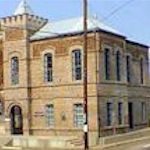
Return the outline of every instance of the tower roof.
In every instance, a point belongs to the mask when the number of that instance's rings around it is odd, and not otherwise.
[[[16,9],[14,13],[14,15],[28,14],[34,14],[34,13],[31,8],[27,3],[26,0],[21,0],[21,1]]]

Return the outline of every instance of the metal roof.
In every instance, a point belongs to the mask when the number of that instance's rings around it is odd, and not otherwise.
[[[27,3],[26,0],[22,0],[18,6],[14,13],[14,15],[28,14],[34,14],[31,8]]]
[[[55,36],[66,34],[82,32],[83,30],[83,17],[79,17],[77,18],[73,18],[60,21],[52,22],[47,23],[44,27],[43,27],[31,37],[31,40],[35,40],[42,39]],[[100,29],[101,30],[112,33],[113,34],[120,35],[124,36],[120,32],[108,26],[94,17],[88,17],[88,30]]]

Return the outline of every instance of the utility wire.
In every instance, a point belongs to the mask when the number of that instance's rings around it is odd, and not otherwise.
[[[104,21],[106,21],[107,20],[118,12],[123,8],[135,1],[136,0],[129,0],[127,1],[118,7],[114,9],[111,13],[102,19]],[[16,29],[20,29],[25,30],[29,29],[29,30],[37,32],[36,31],[36,30],[32,28],[23,27],[19,27],[9,26],[1,25],[2,27]],[[43,31],[41,30],[38,32],[48,34],[53,34],[55,36],[60,36],[61,34],[62,33],[58,33],[49,31]],[[38,35],[39,38],[43,38],[46,36],[44,35]],[[96,25],[97,27],[97,24],[93,21],[92,23]],[[140,61],[137,59],[132,59],[132,60],[136,61],[134,60]],[[94,40],[99,41],[99,39],[96,39]],[[96,32],[96,30],[93,30],[93,32]],[[150,61],[145,61],[149,63],[150,63]],[[115,55],[114,53],[113,55]],[[122,57],[124,57],[123,55]]]
[[[102,21],[106,21],[107,20],[119,11],[121,11],[119,10],[130,4],[134,1],[136,0],[130,0],[128,1],[127,1],[118,7],[114,9],[111,13],[102,19]],[[39,31],[42,33],[48,33],[58,35],[60,35],[60,33],[53,32],[47,31]],[[14,28],[27,29],[25,28],[19,27],[5,26],[1,25],[4,27],[10,28]],[[31,30],[35,31],[35,29],[28,28]],[[43,37],[42,35],[41,37]],[[93,21],[93,23],[94,23],[94,22]]]
[[[108,19],[114,15],[122,9],[128,5],[134,2],[136,0],[129,0],[127,1],[118,7],[116,8],[106,16],[103,18],[101,19],[104,21],[108,20]]]

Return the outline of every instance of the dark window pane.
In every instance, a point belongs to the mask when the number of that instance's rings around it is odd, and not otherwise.
[[[49,54],[45,54],[44,59],[44,68],[45,72],[44,70],[44,76],[45,82],[52,82],[53,78],[53,70],[52,72],[53,68],[52,59],[52,54],[48,53]]]
[[[127,56],[126,59],[126,63],[127,77],[127,82],[131,82],[131,61],[130,56]]]
[[[123,120],[123,105],[120,101],[120,103],[118,103],[118,123],[121,124],[122,124]]]
[[[81,55],[81,51],[80,50],[76,50],[72,52],[72,67],[73,79],[77,80],[81,80],[82,78],[82,64]]]
[[[143,58],[141,58],[140,63],[140,81],[142,85],[144,81],[143,79],[144,79],[143,75],[144,77],[143,66]]]
[[[107,103],[107,125],[110,126],[112,125],[112,108],[113,110],[112,106],[113,107],[112,103]]]
[[[120,81],[121,79],[120,68],[121,70],[120,65],[120,53],[121,52],[117,51],[116,58],[116,71],[117,81]]]
[[[18,57],[13,57],[11,60],[11,81],[13,85],[20,83],[19,82],[19,62]]]
[[[106,80],[110,80],[110,56],[109,49],[105,49],[104,55],[105,63],[105,76]]]

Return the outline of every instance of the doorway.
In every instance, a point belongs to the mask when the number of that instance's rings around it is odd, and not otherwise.
[[[22,111],[20,107],[18,106],[13,106],[11,109],[10,115],[11,123],[11,134],[23,134],[23,122]]]
[[[130,102],[128,104],[128,112],[129,124],[129,128],[132,129],[134,128],[134,124],[133,115],[133,104],[134,103]]]

